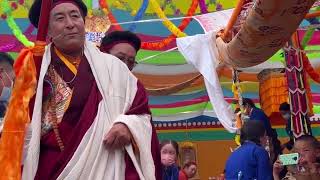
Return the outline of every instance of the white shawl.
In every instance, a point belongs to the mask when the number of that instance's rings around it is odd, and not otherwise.
[[[215,43],[216,37],[215,39],[216,33],[212,32],[205,34],[199,34],[194,36],[190,36],[177,39],[177,44],[178,48],[181,53],[186,59],[189,64],[191,64],[203,75],[205,84],[210,101],[212,104],[219,120],[226,130],[233,133],[237,131],[235,124],[235,116],[231,107],[224,99],[223,91],[220,84],[218,75],[216,71],[219,65],[217,48]]]
[[[121,180],[125,179],[125,172],[124,151],[127,151],[138,173],[141,180],[151,180],[155,179],[155,169],[151,151],[151,137],[152,131],[150,119],[150,115],[124,115],[126,111],[130,108],[137,91],[137,80],[120,60],[110,55],[102,53],[90,42],[86,42],[84,52],[87,58],[101,94],[103,98],[99,105],[97,115],[93,123],[84,136],[73,156],[61,174],[57,179],[67,179],[74,180],[78,179],[89,180]],[[22,179],[27,180],[34,179],[38,166],[40,147],[41,113],[42,106],[43,82],[46,73],[51,60],[50,45],[48,45],[44,54],[38,84],[33,116],[30,126],[31,136],[30,142],[26,141],[25,150],[25,158]],[[116,122],[121,122],[127,125],[140,151],[140,155],[136,156],[133,151],[132,145],[125,146],[125,150],[117,150],[113,151],[109,150],[104,146],[103,141],[104,136]]]

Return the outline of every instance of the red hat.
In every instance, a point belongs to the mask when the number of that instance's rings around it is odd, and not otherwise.
[[[38,26],[40,15],[42,0],[35,0],[32,5],[29,11],[29,19],[32,25],[33,23],[34,27],[38,28]],[[53,4],[50,10],[54,8],[56,5],[67,2],[75,4],[80,10],[82,14],[82,15],[84,19],[86,15],[87,17],[87,9],[86,5],[81,1],[83,0],[53,0]]]
[[[139,50],[141,46],[141,41],[139,37],[135,34],[129,31],[114,31],[107,34],[106,35],[101,41],[100,50],[104,52],[108,52],[111,48],[117,44],[122,43],[127,43],[131,45],[131,46],[135,48],[136,52],[139,51]]]

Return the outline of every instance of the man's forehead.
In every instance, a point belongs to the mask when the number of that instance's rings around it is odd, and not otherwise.
[[[136,55],[137,52],[136,51],[132,45],[128,43],[118,43],[114,45],[111,49],[116,50],[114,51],[119,52],[127,54],[129,53],[131,55]]]
[[[50,14],[53,15],[59,14],[62,13],[68,13],[73,11],[77,12],[81,12],[80,11],[79,7],[74,4],[70,2],[64,2],[66,3],[61,3],[57,5],[51,10]]]

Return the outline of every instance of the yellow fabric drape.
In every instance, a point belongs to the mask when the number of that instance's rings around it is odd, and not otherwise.
[[[38,56],[43,54],[44,50],[45,42],[36,42],[35,47],[30,48],[26,48],[21,51],[18,57],[14,66],[16,77],[11,98],[8,106],[6,114],[4,120],[4,127],[2,132],[2,136],[0,140],[0,167],[1,171],[0,176],[0,180],[16,180],[21,179],[21,165],[24,141],[25,131],[27,126],[30,121],[29,112],[29,104],[30,100],[35,93],[36,85],[36,76],[37,74],[34,62],[34,55]]]

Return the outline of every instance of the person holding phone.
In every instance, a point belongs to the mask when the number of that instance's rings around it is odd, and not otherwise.
[[[298,153],[298,160],[297,160],[295,165],[288,165],[288,171],[287,175],[282,179],[289,180],[302,180],[306,179],[311,180],[319,180],[320,178],[320,169],[319,158],[320,146],[318,140],[314,137],[310,135],[304,135],[298,138],[297,138],[295,143],[294,144],[293,151],[294,153]],[[283,170],[284,166],[284,163],[279,159],[274,163],[273,168],[273,176],[274,180],[280,180],[279,174]]]

